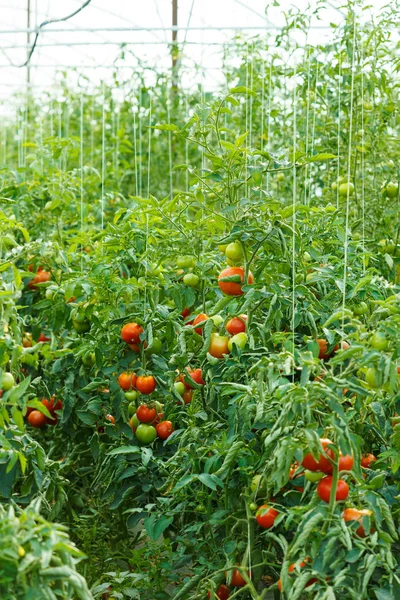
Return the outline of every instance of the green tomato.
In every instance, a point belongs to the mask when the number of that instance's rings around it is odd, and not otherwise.
[[[180,382],[175,382],[174,385],[175,391],[181,396],[183,396],[184,393],[186,388],[185,387],[184,383]]]
[[[150,444],[156,439],[157,435],[156,428],[150,425],[145,424],[141,423],[137,428],[135,433],[138,440],[142,443],[146,445]]]
[[[46,299],[52,300],[56,294],[57,288],[53,286],[51,286],[46,288],[45,295]]]
[[[353,307],[353,311],[355,315],[359,316],[363,315],[367,313],[369,309],[368,305],[366,302],[362,301]]]
[[[316,482],[323,478],[325,475],[325,473],[321,472],[314,472],[306,470],[304,474],[307,481],[314,482]]]
[[[138,392],[135,390],[131,390],[124,393],[125,398],[130,402],[135,402],[138,396]]]
[[[231,337],[228,342],[228,348],[230,352],[232,351],[234,343],[239,349],[244,349],[246,345],[248,338],[248,336],[246,332],[241,332]]]
[[[188,268],[195,267],[197,262],[195,257],[191,256],[179,256],[177,259],[176,264],[178,268]]]
[[[164,404],[160,403],[159,401],[155,401],[154,405],[156,410],[157,414],[162,413],[164,408]]]
[[[218,244],[218,249],[223,253],[225,253],[226,249],[228,245],[229,244],[220,244],[219,246]]]
[[[257,511],[258,507],[259,506],[255,503],[253,502],[249,504],[249,509],[254,512]]]
[[[381,332],[375,332],[372,336],[370,340],[370,343],[373,348],[379,351],[385,350],[386,349],[388,345],[388,341],[384,334]]]
[[[88,352],[82,357],[82,361],[84,365],[88,367],[92,367],[95,363],[95,353],[93,352]]]
[[[398,194],[398,188],[397,184],[391,182],[387,184],[385,190],[387,197],[392,198],[396,198]]]
[[[258,490],[260,492],[264,491],[265,486],[265,482],[262,481],[262,475],[258,474],[254,476],[253,477],[250,486],[251,492],[254,493]]]
[[[277,174],[276,178],[277,182],[281,182],[284,181],[285,177],[285,174],[282,172],[281,172]]]
[[[4,391],[8,391],[15,385],[15,381],[13,376],[12,374],[8,372],[4,372],[2,375],[2,390]]]
[[[373,103],[370,101],[364,101],[363,106],[364,106],[364,110],[368,111],[372,111],[374,107],[373,108]]]
[[[308,251],[304,252],[303,257],[304,262],[308,263],[312,261],[312,258]]]
[[[214,315],[210,317],[216,327],[218,327],[222,324],[224,320],[222,316],[220,315]]]
[[[346,183],[342,183],[339,187],[339,195],[343,197],[352,196],[354,193],[354,184],[350,182]]]
[[[75,330],[79,333],[83,333],[89,331],[91,327],[91,323],[90,322],[85,316],[86,315],[79,314],[74,318],[72,319],[72,323]]]
[[[234,261],[238,261],[242,259],[243,257],[243,252],[241,244],[237,241],[233,242],[232,242],[226,247],[225,254],[227,258]]]
[[[184,275],[183,279],[183,283],[188,286],[191,287],[196,287],[198,284],[200,279],[199,276],[193,273],[188,273]]]
[[[369,367],[367,371],[365,377],[366,381],[371,388],[375,389],[379,387],[378,382],[377,374],[377,370],[373,367]]]
[[[154,354],[160,355],[162,348],[162,343],[159,337],[154,337],[153,340],[151,347],[147,348],[145,352],[147,356],[150,356]]]
[[[128,406],[128,413],[130,417],[136,416],[136,411],[137,409],[136,402],[130,402],[130,404]],[[135,426],[137,426],[136,424]],[[137,420],[137,417],[136,418]]]
[[[335,180],[333,183],[332,181],[331,188],[334,191],[338,190],[337,189],[337,183]]]
[[[135,431],[136,431],[140,424],[140,422],[136,414],[134,414],[131,416],[130,423],[131,427],[135,429]]]
[[[394,254],[395,249],[395,245],[392,241],[384,239],[383,239],[379,241],[379,246],[381,247],[382,251],[388,254]]]

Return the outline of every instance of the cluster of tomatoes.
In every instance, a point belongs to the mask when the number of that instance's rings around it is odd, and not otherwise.
[[[144,395],[149,395],[156,389],[157,385],[156,378],[152,375],[137,376],[134,372],[128,371],[120,374],[118,378],[119,387],[124,390],[126,399],[130,402],[128,409],[131,416],[129,423],[138,440],[144,444],[150,444],[158,437],[163,440],[167,440],[173,431],[173,426],[171,421],[163,420],[163,405],[158,402],[141,403],[137,408],[136,403],[138,396],[138,392]],[[142,343],[145,348],[147,343],[140,338],[144,332],[143,328],[138,324],[134,322],[123,325],[121,332],[121,338],[134,352],[140,352]]]
[[[42,404],[51,416],[47,416],[42,412],[31,407],[27,407],[27,414],[26,412],[27,419],[30,425],[35,428],[42,428],[48,424],[52,425],[56,425],[58,421],[58,416],[57,412],[63,409],[63,402],[60,400],[56,400],[54,396],[50,400],[43,398],[42,400]]]

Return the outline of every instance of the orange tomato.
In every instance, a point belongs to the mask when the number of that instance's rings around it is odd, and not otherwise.
[[[246,331],[248,316],[242,313],[239,317],[234,317],[227,322],[225,327],[227,331],[230,335],[235,335]]]
[[[127,324],[122,327],[121,332],[121,337],[123,341],[129,344],[138,344],[141,342],[140,335],[144,330],[138,323],[133,322]]]
[[[153,375],[149,375],[147,376],[138,376],[136,380],[136,389],[143,394],[148,394],[152,393],[155,389],[157,384],[155,379]]]
[[[225,355],[229,354],[229,350],[228,346],[229,338],[226,336],[222,336],[217,333],[213,333],[211,336],[210,345],[208,351],[210,355],[217,358],[221,358]]]
[[[127,391],[135,387],[137,379],[137,377],[135,373],[131,372],[124,372],[119,375],[118,379],[118,383],[121,388],[125,391]]]
[[[234,296],[239,296],[243,294],[242,287],[244,280],[244,267],[229,267],[220,272],[218,279],[218,284],[222,292],[227,295]],[[251,272],[249,270],[248,275],[247,283],[251,285],[254,281],[254,278]],[[234,277],[240,281],[224,281],[224,279],[230,277]]]
[[[356,521],[362,524],[354,532],[361,537],[365,537],[366,535],[362,522],[362,518],[365,516],[370,517],[372,514],[372,510],[364,509],[348,508],[343,511],[342,516],[345,522],[352,521]]]
[[[209,318],[206,314],[202,313],[198,314],[193,321],[193,326],[194,326],[209,319]],[[203,331],[203,327],[198,327],[200,328],[196,328],[195,331],[197,334],[202,335]]]

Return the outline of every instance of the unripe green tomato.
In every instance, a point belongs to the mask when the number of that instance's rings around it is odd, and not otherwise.
[[[137,416],[136,415],[136,413],[137,407],[135,402],[131,402],[128,406],[128,411],[129,417]],[[137,420],[137,417],[136,418]]]
[[[240,243],[236,241],[237,242],[231,242],[227,247],[225,251],[226,258],[234,261],[238,261],[242,259],[243,257],[243,251]]]
[[[52,300],[54,297],[57,290],[57,288],[53,286],[51,286],[46,288],[45,295],[46,299]]]
[[[350,182],[346,183],[342,183],[339,187],[339,195],[343,197],[352,196],[354,193],[354,184]]]
[[[253,502],[249,504],[249,509],[254,512],[257,511],[258,507],[259,506],[255,503]]]
[[[224,320],[222,316],[220,315],[214,315],[210,317],[216,327],[218,327],[222,324]]]
[[[363,301],[357,304],[353,307],[353,311],[355,315],[359,316],[363,315],[367,313],[369,309],[368,304],[365,302]]]
[[[135,406],[135,411],[132,415],[129,422],[130,425],[133,430],[136,431],[136,430],[141,423],[139,419],[136,414],[136,408]]]
[[[332,213],[336,211],[337,210],[335,206],[329,203],[325,207],[325,212],[330,213]]]
[[[361,238],[361,234],[358,232],[356,232],[352,234],[352,239],[356,241],[359,241]]]
[[[370,101],[364,101],[363,106],[364,106],[364,110],[368,111],[372,111],[374,107],[373,108],[373,103]]]
[[[159,401],[155,401],[154,405],[157,413],[158,414],[163,412],[164,404],[160,403]]]
[[[374,367],[370,367],[369,369],[368,367],[365,377],[366,381],[371,388],[375,389],[378,387],[377,372],[375,368]]]
[[[282,172],[281,172],[277,174],[276,178],[277,182],[281,182],[284,181],[285,177],[285,174]]]
[[[79,333],[84,333],[90,330],[91,326],[91,325],[90,321],[86,319],[83,315],[78,315],[74,320],[73,318],[72,323],[75,330]]]
[[[149,356],[155,354],[159,355],[161,353],[162,349],[162,342],[159,337],[154,337],[153,340],[151,347],[147,348],[145,352],[146,355]]]
[[[220,244],[219,246],[218,244],[218,249],[223,253],[225,253],[226,249],[228,245],[229,244]]]
[[[303,258],[304,262],[308,263],[312,261],[312,258],[310,254],[306,251],[305,253],[304,251]]]
[[[388,254],[394,254],[395,248],[395,244],[390,240],[383,239],[379,241],[379,246],[381,247],[382,251]]]
[[[188,273],[184,275],[183,279],[183,283],[188,286],[191,287],[196,287],[198,284],[200,279],[199,276],[193,273]]]
[[[383,332],[375,332],[372,336],[370,340],[370,343],[373,348],[377,350],[381,351],[386,349],[388,345],[388,341]]]
[[[332,181],[331,188],[334,191],[338,190],[337,189],[337,183],[335,180],[333,183]]]
[[[254,476],[253,476],[250,487],[252,493],[254,493],[258,490],[260,493],[264,491],[265,487],[265,482],[262,481],[262,475],[258,474]]]
[[[304,277],[303,272],[302,274],[301,272],[296,274],[296,283],[300,284],[301,283],[304,281]]]
[[[184,383],[180,382],[175,382],[174,385],[175,390],[179,395],[183,396],[184,393],[186,388],[185,387]]]
[[[246,332],[241,332],[231,337],[228,342],[228,348],[230,352],[232,351],[234,343],[239,349],[244,349],[247,343],[248,337],[248,336]]]
[[[2,377],[2,385],[1,389],[6,392],[10,390],[15,384],[15,382],[14,378],[12,374],[8,372],[3,372]]]
[[[241,261],[231,260],[233,259],[226,258],[226,263],[230,266],[238,266],[238,263],[239,265]]]
[[[314,472],[306,470],[304,474],[306,479],[307,480],[311,482],[316,482],[323,478],[325,475],[325,473],[321,472]]]
[[[124,394],[125,398],[130,402],[135,402],[138,396],[138,392],[135,390],[129,390],[131,391],[126,391]]]
[[[150,444],[156,439],[157,435],[156,428],[150,425],[144,424],[146,423],[141,423],[137,428],[135,433],[138,440],[142,443],[146,445]]]
[[[95,361],[95,353],[93,352],[86,352],[82,358],[82,360],[83,364],[88,367],[92,367],[94,365]]]
[[[176,264],[178,268],[190,268],[196,266],[196,259],[195,257],[186,255],[187,256],[179,256],[177,259]]]
[[[145,277],[142,276],[138,278],[137,283],[139,286],[140,287],[144,287],[146,285],[147,281],[146,277]]]

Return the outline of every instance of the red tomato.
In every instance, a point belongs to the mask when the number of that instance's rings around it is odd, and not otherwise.
[[[127,391],[135,387],[137,379],[138,379],[135,373],[131,372],[124,372],[119,375],[118,379],[118,383],[121,388],[125,391]]]
[[[172,421],[163,421],[156,425],[156,429],[158,437],[163,440],[165,440],[170,436],[173,431]]]
[[[41,428],[45,426],[47,422],[47,418],[44,414],[37,410],[33,410],[29,415],[28,417],[28,421],[30,425],[36,428]]]
[[[226,323],[225,327],[228,333],[232,336],[246,331],[248,316],[242,313],[239,317],[234,317]]]
[[[32,337],[30,333],[25,333],[23,338],[22,343],[23,347],[26,348],[32,347]]]
[[[267,529],[273,527],[275,521],[279,513],[277,510],[265,504],[258,508],[256,515],[257,522],[262,528]]]
[[[50,342],[52,338],[46,337],[42,331],[37,341],[38,343],[41,342]]]
[[[329,475],[319,481],[317,488],[317,492],[320,499],[328,503],[330,502],[330,497],[332,486],[333,477]],[[343,480],[339,479],[336,491],[336,501],[342,501],[347,499],[349,492],[349,487],[347,483]]]
[[[191,377],[197,384],[201,385],[205,385],[205,383],[202,377],[202,370],[199,368],[196,369],[191,371],[189,369],[188,372]],[[181,373],[180,377],[180,381],[182,381],[186,387],[192,389],[190,383],[185,381],[185,375]]]
[[[328,439],[324,438],[319,440],[326,454],[320,454],[318,461],[315,460],[311,453],[305,455],[302,462],[302,466],[306,469],[310,471],[321,471],[325,473],[332,473],[333,467],[331,463],[327,457],[334,458],[334,452],[330,449],[326,450],[327,446],[333,443]]]
[[[295,475],[298,465],[296,464],[295,464],[290,468],[289,475],[289,479],[292,480],[293,478],[295,479],[302,476],[301,474]],[[298,486],[294,486],[294,489],[300,492],[302,492],[304,491],[304,487]]]
[[[365,532],[364,528],[362,524],[362,518],[366,516],[369,517],[372,515],[372,511],[367,509],[361,509],[359,510],[355,508],[348,508],[343,511],[342,516],[345,522],[352,521],[356,521],[360,523],[360,526],[356,529],[355,533],[361,537],[365,537]]]
[[[231,585],[234,587],[243,587],[247,584],[241,573],[238,569],[234,569],[232,574],[231,581]],[[249,577],[251,576],[248,572]]]
[[[157,383],[156,384],[156,380],[153,375],[149,375],[147,376],[138,376],[136,380],[136,389],[143,394],[150,394],[155,390]]]
[[[63,408],[63,404],[61,400],[57,400],[55,403],[55,398],[53,395],[50,400],[50,401],[44,398],[42,399],[42,403],[47,409],[50,413],[54,413],[55,411],[60,410]]]
[[[142,327],[137,323],[133,322],[134,323],[129,323],[123,326],[121,330],[121,337],[123,341],[129,344],[139,344],[141,341],[139,335],[144,331]]]
[[[216,597],[220,600],[228,600],[230,594],[230,590],[229,589],[225,584],[221,584],[216,592]],[[211,593],[212,592],[208,591],[208,599],[212,598],[211,597]]]
[[[324,339],[318,339],[316,340],[319,346],[319,358],[325,360],[329,358],[331,356],[332,352],[328,352],[328,342]]]
[[[354,458],[350,455],[341,456],[339,458],[339,463],[338,465],[339,471],[349,471],[353,468],[354,462]]]
[[[218,280],[218,284],[221,290],[224,294],[234,296],[238,296],[243,295],[242,286],[244,282],[244,267],[228,267],[222,271],[219,275]],[[239,277],[241,282],[229,281],[223,281],[223,279],[235,276]],[[251,272],[249,271],[247,280],[248,284],[252,284],[254,282],[254,278]]]
[[[181,313],[181,315],[183,318],[187,318],[191,313],[191,309],[186,307]]]
[[[193,326],[194,326],[209,319],[209,318],[206,314],[202,313],[200,313],[200,314],[196,316],[193,322]],[[202,335],[203,331],[203,327],[199,327],[194,330],[197,334]]]
[[[371,464],[378,459],[371,453],[370,453],[361,458],[361,466],[365,468],[370,468]]]
[[[136,415],[139,420],[140,421],[144,423],[150,423],[154,421],[157,415],[156,409],[154,408],[149,408],[145,405],[143,404],[138,407],[136,411]]]
[[[34,278],[29,282],[28,287],[32,289],[37,289],[37,284],[43,283],[49,281],[51,278],[51,273],[48,272],[43,270],[39,270],[36,274]]]
[[[113,415],[109,414],[108,413],[105,417],[105,419],[112,423],[114,426],[115,424],[115,417]]]
[[[210,345],[208,351],[210,355],[216,358],[223,358],[223,355],[229,354],[229,350],[228,346],[229,338],[226,336],[222,336],[217,333],[213,333],[211,336]]]
[[[187,388],[183,394],[183,396],[182,397],[185,405],[190,403],[192,399],[193,395],[193,389],[191,389]]]
[[[297,565],[300,569],[304,567],[308,561],[307,557]],[[296,566],[297,563],[292,563],[289,567],[288,572],[291,573],[295,570]],[[315,578],[311,578],[307,583],[305,587],[308,587],[318,580]],[[278,588],[281,593],[282,591],[282,584],[281,579],[279,579],[278,584]]]

